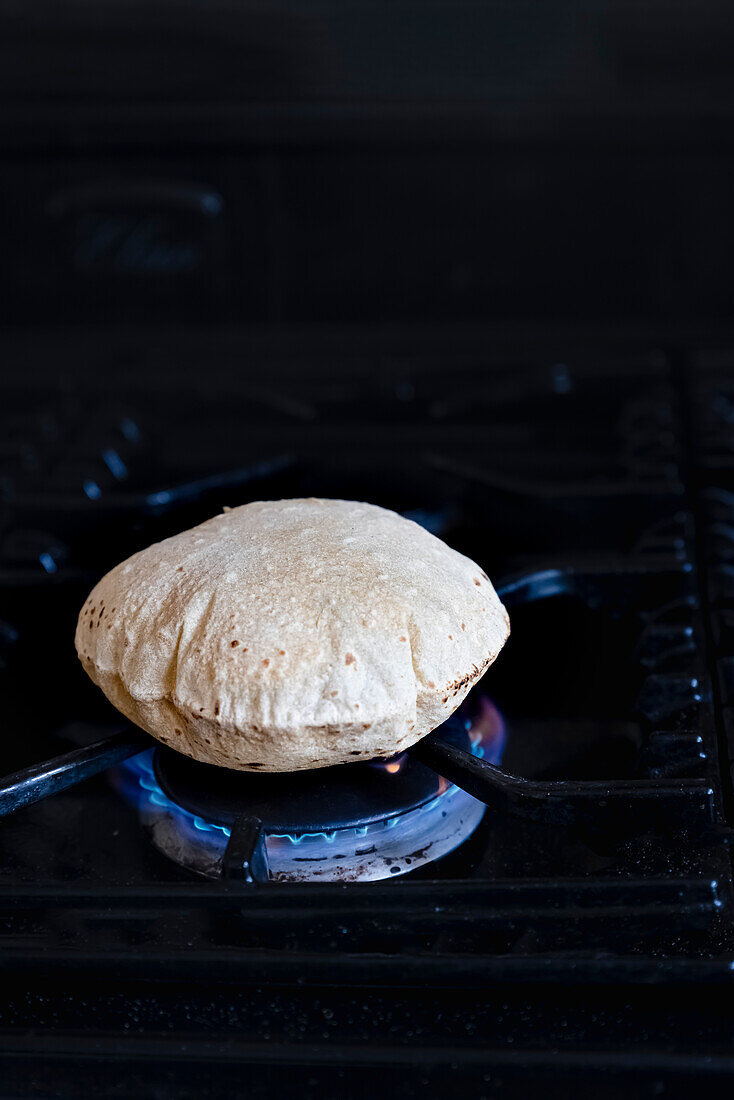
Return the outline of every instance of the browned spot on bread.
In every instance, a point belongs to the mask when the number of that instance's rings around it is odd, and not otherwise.
[[[260,762],[250,762],[245,765],[246,767],[253,768],[260,768],[264,766],[264,764]]]
[[[371,723],[363,723],[363,729],[368,730],[370,727],[371,729]]]
[[[179,566],[177,570],[179,572],[183,572],[183,566]]]
[[[219,703],[217,703],[214,708],[214,716],[218,716],[220,712],[220,707]]]
[[[483,576],[485,580],[489,581],[489,579],[487,575],[484,571],[480,571],[482,578]]]
[[[285,655],[285,653],[286,651],[281,649],[280,651],[279,649],[279,655]]]
[[[447,690],[456,694],[464,688],[465,686],[481,676],[481,675],[491,662],[493,656],[489,655],[480,667],[474,666],[472,671],[454,681],[447,686]]]
[[[404,636],[400,636],[399,640],[402,642],[407,642],[407,638]]]
[[[481,582],[478,578],[474,578],[474,582],[476,586],[481,587]]]
[[[453,636],[449,634],[449,636],[448,634],[449,640],[453,640]]]
[[[239,641],[235,639],[230,643],[232,648],[237,648],[235,647],[239,646]]]
[[[114,614],[116,610],[116,609],[114,606],[111,610],[111,614]]]
[[[427,686],[432,689],[436,688],[435,687],[435,683],[434,682],[429,680],[428,682],[427,680]]]
[[[338,691],[332,691],[331,694],[332,697],[336,697],[338,695]]]
[[[248,651],[247,647],[243,647],[242,652],[245,653]]]
[[[179,736],[183,735],[181,729],[177,728],[175,728],[174,731],[175,734]]]
[[[350,750],[350,755],[353,755],[358,756],[362,754],[361,750]]]
[[[360,709],[360,705],[357,703],[355,703],[355,709]]]
[[[345,665],[349,665],[354,664],[356,660],[353,654],[347,653],[345,656]]]
[[[270,662],[268,658],[262,659],[262,663],[263,667],[268,667]]]
[[[463,622],[462,621],[461,626],[463,631],[467,630],[466,629],[465,623]]]

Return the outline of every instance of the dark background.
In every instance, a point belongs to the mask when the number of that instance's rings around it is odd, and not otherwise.
[[[197,881],[156,850],[105,774],[19,811],[0,828],[0,1094],[27,1097],[344,1097],[650,1097],[730,1096],[734,1070],[731,1005],[734,941],[730,854],[734,739],[734,332],[734,20],[730,3],[598,0],[272,0],[0,0],[0,707],[3,717],[2,775],[103,736],[119,719],[82,672],[71,643],[78,610],[96,580],[131,552],[248,499],[319,495],[366,499],[413,515],[500,580],[513,571],[558,570],[569,592],[513,610],[513,637],[482,685],[507,715],[511,766],[525,744],[530,774],[579,782],[607,778],[613,806],[625,805],[627,780],[644,776],[660,826],[621,845],[489,813],[473,839],[445,862],[382,885],[299,884],[243,901],[220,882]],[[679,793],[669,802],[656,796],[669,780]]]
[[[518,2],[314,0],[274,3],[112,0],[53,3],[0,4],[1,316],[10,325],[170,322],[247,324],[257,326],[427,324],[626,326],[702,332],[731,320],[734,229],[734,21],[729,4],[568,0],[546,4]]]

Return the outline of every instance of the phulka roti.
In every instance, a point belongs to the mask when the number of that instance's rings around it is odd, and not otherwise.
[[[243,771],[291,771],[390,756],[410,746],[448,718],[498,654],[509,634],[509,618],[486,575],[477,565],[410,520],[371,504],[337,500],[300,499],[251,503],[225,512],[196,527],[145,549],[114,568],[95,587],[78,616],[76,648],[87,673],[124,715],[162,742],[198,760]]]

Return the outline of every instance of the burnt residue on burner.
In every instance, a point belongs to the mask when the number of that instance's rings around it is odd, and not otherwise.
[[[428,853],[434,845],[434,842],[429,842],[428,844],[412,852],[410,856],[404,858],[406,863],[409,864],[413,861],[425,861],[428,857]]]

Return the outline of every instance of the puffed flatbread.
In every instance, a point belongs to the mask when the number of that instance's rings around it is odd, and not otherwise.
[[[341,500],[297,499],[249,503],[139,552],[112,570],[96,585],[79,614],[76,649],[87,673],[121,712],[160,741],[200,761],[243,771],[283,772],[388,757],[406,749],[448,718],[497,656],[509,634],[509,618],[484,571],[415,523],[375,505]]]

